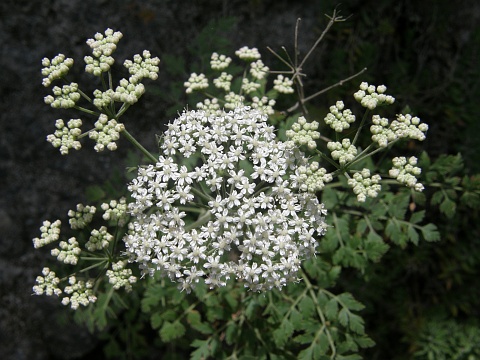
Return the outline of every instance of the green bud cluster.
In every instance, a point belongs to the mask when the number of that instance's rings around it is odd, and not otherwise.
[[[77,139],[82,133],[80,128],[83,122],[79,119],[73,119],[69,120],[66,127],[63,119],[57,119],[55,125],[57,129],[54,133],[47,136],[47,141],[51,143],[55,148],[59,148],[61,154],[64,155],[68,154],[69,150],[72,149],[79,150],[81,147],[81,143]]]
[[[369,169],[364,168],[362,171],[354,173],[352,178],[348,179],[348,185],[352,187],[353,191],[357,196],[357,200],[360,202],[365,202],[367,197],[373,198],[376,197],[381,189],[381,185],[379,183],[381,179],[380,175],[376,174],[371,176]]]
[[[350,139],[346,138],[339,142],[328,142],[327,147],[331,152],[332,159],[337,160],[341,166],[354,160],[357,154],[357,149],[355,145],[351,145]]]
[[[192,73],[189,78],[187,82],[184,83],[184,86],[187,88],[186,91],[187,94],[191,93],[194,91],[202,90],[208,88],[209,84],[208,85],[208,80],[205,75],[201,73],[201,74]]]
[[[152,58],[151,54],[148,50],[144,50],[141,56],[138,54],[134,55],[133,61],[129,60],[125,60],[124,65],[129,71],[131,75],[128,81],[132,84],[137,84],[144,78],[148,78],[154,80],[158,78],[160,59],[157,57]]]
[[[43,68],[41,72],[44,77],[41,83],[46,87],[50,86],[53,81],[62,78],[67,75],[68,72],[73,65],[74,61],[70,58],[66,58],[64,54],[59,54],[52,59],[45,58],[42,60],[42,64]]]
[[[103,216],[103,220],[116,222],[118,226],[124,226],[126,223],[129,216],[127,212],[128,206],[125,197],[123,197],[118,200],[112,200],[108,203],[104,203],[100,206],[104,212]]]
[[[286,136],[297,145],[300,146],[306,145],[311,151],[317,147],[316,140],[320,139],[320,134],[317,130],[319,126],[319,123],[315,121],[308,123],[304,116],[300,116],[290,129],[286,131]]]
[[[95,129],[89,132],[89,137],[94,140],[98,143],[93,147],[97,152],[101,152],[106,148],[111,151],[113,151],[117,149],[116,141],[120,138],[120,133],[125,129],[123,124],[118,122],[114,119],[109,120],[107,115],[101,114],[95,124]]]
[[[91,231],[91,235],[88,241],[86,242],[85,247],[88,251],[95,252],[93,251],[101,250],[107,248],[113,239],[113,235],[109,234],[105,226],[103,226],[98,229],[94,229]]]
[[[127,261],[120,261],[112,264],[112,270],[107,270],[106,275],[109,279],[109,283],[112,284],[114,289],[117,290],[123,286],[128,293],[132,290],[132,284],[136,283],[137,277],[133,276],[133,273],[131,269],[126,269]]]
[[[213,54],[212,52],[210,64],[212,69],[217,70],[223,70],[227,68],[231,62],[232,60],[231,58],[224,55],[219,55],[218,53],[214,52]]]
[[[70,303],[71,308],[75,310],[78,309],[79,305],[86,306],[90,303],[94,303],[97,299],[93,292],[93,288],[94,282],[90,280],[86,281],[77,280],[75,276],[71,276],[69,279],[69,284],[71,285],[65,287],[64,293],[70,295],[62,299],[62,305],[69,305]]]
[[[408,161],[406,157],[396,157],[392,160],[393,168],[389,170],[389,175],[394,178],[399,182],[420,192],[424,190],[424,185],[418,182],[417,178],[421,173],[421,168],[414,166],[417,165],[417,158],[413,156],[408,159]]]
[[[56,241],[59,239],[60,234],[61,220],[57,220],[52,223],[49,221],[44,221],[42,226],[40,227],[41,237],[39,238],[34,238],[33,241],[34,248],[39,248]]]
[[[330,107],[330,111],[324,119],[325,123],[331,127],[331,128],[337,132],[341,132],[344,130],[349,128],[351,123],[355,122],[355,116],[353,115],[351,110],[347,109],[344,110],[344,105],[343,101],[337,101],[336,104]]]
[[[293,85],[293,81],[289,78],[283,75],[279,74],[275,80],[274,81],[274,87],[272,87],[280,93],[287,94],[291,94],[294,92]]]
[[[44,98],[44,102],[49,105],[53,108],[63,108],[65,109],[74,107],[76,103],[80,98],[81,96],[78,90],[78,83],[72,83],[69,85],[65,85],[61,88],[57,86],[53,87],[52,91],[56,97],[49,95]]]
[[[80,203],[76,205],[76,210],[69,210],[68,215],[70,217],[69,222],[71,229],[82,229],[91,222],[96,211],[96,207],[88,205],[86,206]]]
[[[362,82],[360,86],[360,90],[354,94],[354,98],[363,106],[371,110],[375,109],[378,106],[384,104],[393,104],[395,100],[392,96],[384,94],[387,88],[383,84],[376,87],[374,85],[370,85],[366,82]]]
[[[58,258],[57,260],[66,264],[76,265],[78,261],[78,258],[81,252],[78,241],[73,237],[71,237],[67,242],[62,240],[59,244],[59,248],[55,248],[51,250],[51,255]]]

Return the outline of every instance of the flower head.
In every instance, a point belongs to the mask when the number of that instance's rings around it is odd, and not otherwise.
[[[267,125],[267,117],[260,111],[244,106],[232,111],[209,115],[203,111],[186,111],[167,128],[161,146],[162,154],[156,164],[141,168],[129,187],[133,201],[128,209],[133,217],[129,232],[124,239],[130,258],[139,263],[144,272],[152,274],[158,271],[178,283],[181,289],[190,291],[198,281],[205,281],[211,288],[225,285],[229,278],[235,278],[253,291],[284,287],[288,281],[295,281],[300,259],[314,255],[317,240],[312,234],[323,235],[326,228],[324,221],[325,211],[314,194],[303,191],[294,185],[298,167],[307,164],[304,156],[293,144],[276,141],[273,128]],[[187,167],[176,160],[176,156],[192,159]]]

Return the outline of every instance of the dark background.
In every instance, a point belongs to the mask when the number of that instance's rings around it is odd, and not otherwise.
[[[131,132],[148,146],[154,146],[154,136],[175,110],[185,105],[178,89],[198,63],[202,44],[214,50],[234,50],[244,45],[258,47],[268,62],[267,45],[278,50],[283,45],[292,50],[296,18],[301,17],[300,50],[306,52],[327,23],[324,14],[331,14],[337,3],[333,1],[241,0],[216,1],[52,0],[15,1],[5,0],[0,3],[0,297],[0,359],[75,359],[95,351],[97,340],[84,329],[69,322],[57,300],[31,296],[35,278],[49,258],[48,251],[34,251],[31,239],[37,237],[43,220],[64,219],[67,211],[85,199],[84,193],[88,185],[103,181],[126,166],[126,144],[121,142],[119,152],[96,155],[87,141],[83,150],[64,157],[44,140],[54,129],[54,121],[63,114],[44,105],[42,98],[50,92],[41,85],[41,59],[62,53],[76,60],[74,74],[80,85],[88,83],[89,77],[82,73],[82,60],[89,50],[84,40],[109,27],[124,33],[116,55],[120,63],[147,48],[162,60],[160,76],[151,89],[125,116],[124,120]],[[350,75],[367,66],[370,70],[360,78],[316,100],[312,105],[324,109],[344,93],[351,94],[361,80],[386,85],[402,106],[408,106],[430,126],[427,143],[423,145],[433,157],[443,153],[463,152],[468,171],[479,172],[479,83],[480,3],[476,1],[354,1],[343,2],[340,9],[344,16],[352,15],[347,21],[335,26],[307,65],[305,71],[309,75],[305,86],[313,92]],[[175,59],[183,59],[185,70],[175,65]]]

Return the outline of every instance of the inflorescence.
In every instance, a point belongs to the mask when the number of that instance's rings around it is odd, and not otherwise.
[[[139,168],[138,175],[128,187],[134,200],[128,209],[133,218],[129,233],[124,240],[131,260],[138,262],[144,273],[152,275],[158,271],[178,283],[182,290],[190,291],[202,278],[211,289],[223,285],[233,277],[252,290],[263,290],[282,287],[295,280],[302,259],[313,256],[318,241],[316,237],[324,234],[326,227],[324,220],[325,210],[314,194],[303,190],[301,168],[307,165],[304,156],[292,142],[285,143],[275,140],[274,129],[266,124],[267,116],[255,109],[241,107],[218,115],[208,115],[203,111],[186,111],[168,127],[161,144],[161,155],[156,164]],[[176,159],[195,157],[194,165],[186,166]]]

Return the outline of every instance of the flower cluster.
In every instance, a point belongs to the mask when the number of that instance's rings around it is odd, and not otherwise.
[[[85,68],[85,72],[89,73],[95,76],[100,76],[104,73],[109,71],[113,65],[115,61],[113,57],[111,56],[100,55],[98,59],[90,56],[85,56],[84,61],[86,65]]]
[[[36,285],[33,286],[33,291],[35,295],[42,295],[44,294],[48,296],[56,295],[58,296],[63,292],[58,286],[61,280],[57,277],[55,272],[50,270],[48,267],[44,267],[42,271],[43,276],[37,276],[36,281]]]
[[[231,58],[224,55],[219,55],[218,53],[214,52],[213,54],[212,52],[210,64],[212,69],[217,70],[223,70],[227,68],[231,62],[232,60]]]
[[[261,84],[258,83],[254,81],[250,81],[246,78],[245,77],[242,81],[242,84],[241,89],[244,93],[249,94],[256,91],[256,90],[260,88]]]
[[[70,149],[79,150],[81,147],[81,143],[77,140],[82,132],[80,128],[83,122],[79,119],[73,119],[69,120],[66,127],[63,119],[57,119],[55,125],[57,129],[54,133],[47,136],[47,141],[51,143],[55,148],[59,148],[61,154],[64,155],[68,154]]]
[[[276,77],[278,78],[274,80],[274,87],[272,87],[280,93],[289,94],[293,94],[294,90],[292,86],[293,85],[293,81],[287,77],[281,74]]]
[[[145,91],[145,86],[141,83],[134,83],[125,79],[121,79],[115,91],[112,95],[112,99],[118,102],[122,102],[131,105],[137,102],[144,93]],[[138,78],[135,78],[135,81],[138,81]],[[129,78],[133,78],[133,76]]]
[[[60,230],[61,224],[61,220],[57,220],[52,223],[49,221],[44,221],[42,226],[40,228],[41,234],[41,238],[34,238],[33,241],[34,248],[39,248],[56,241],[59,239],[61,228]]]
[[[307,165],[302,165],[298,167],[297,175],[291,177],[292,181],[292,185],[298,187],[303,191],[307,191],[313,193],[320,191],[324,188],[325,184],[331,182],[333,178],[332,174],[328,173],[326,169],[322,167],[320,167],[318,162],[314,161]]]
[[[93,57],[91,56],[85,56],[84,60],[86,64],[85,71],[96,76],[100,76],[104,73],[109,71],[114,62],[113,56],[111,56],[116,49],[119,41],[124,35],[120,32],[115,32],[111,29],[107,29],[104,35],[100,33],[96,33],[93,39],[88,39],[86,43],[92,50]]]
[[[249,62],[257,60],[261,58],[261,56],[257,48],[249,48],[245,46],[234,52],[241,59]]]
[[[367,197],[373,198],[376,197],[381,189],[381,185],[379,183],[381,179],[380,175],[376,174],[371,176],[369,169],[365,168],[362,171],[354,173],[352,178],[348,179],[348,185],[352,187],[354,192],[357,196],[357,200],[360,202],[365,202]]]
[[[390,143],[402,138],[410,138],[422,141],[426,138],[425,133],[428,129],[428,125],[424,123],[421,123],[419,118],[408,114],[404,115],[397,115],[397,119],[390,124],[388,119],[382,118],[378,115],[372,115],[372,124],[370,128],[372,135],[372,140],[381,147],[385,147]]]
[[[196,106],[197,109],[205,111],[206,114],[212,114],[221,113],[220,106],[219,102],[217,98],[212,98],[214,99],[206,99],[202,102],[197,103]]]
[[[302,190],[308,190],[300,183],[301,167],[306,169],[308,164],[304,156],[292,142],[283,143],[276,140],[273,128],[267,125],[267,115],[246,106],[227,112],[209,115],[203,111],[187,111],[168,126],[161,144],[161,155],[156,164],[139,168],[138,175],[128,187],[134,201],[128,207],[133,220],[129,225],[129,231],[124,240],[130,260],[138,262],[143,272],[153,275],[157,270],[179,284],[179,288],[189,291],[201,280],[211,288],[224,286],[229,279],[235,278],[248,288],[259,291],[274,288],[281,288],[291,281],[295,281],[301,260],[314,254],[317,243],[316,237],[324,234],[326,227],[324,220],[325,211],[315,195]],[[183,165],[174,159],[194,157],[193,165]]]
[[[270,99],[266,96],[262,96],[261,98],[255,96],[252,98],[252,102],[250,106],[254,109],[258,109],[262,111],[264,113],[268,115],[270,115],[274,114],[274,111],[273,106],[274,106],[276,102],[274,99]]]
[[[79,305],[86,306],[90,303],[94,303],[97,299],[92,290],[94,282],[90,280],[88,281],[77,280],[75,276],[69,276],[69,284],[71,285],[65,287],[64,293],[71,296],[65,296],[62,300],[62,305],[69,305],[70,303],[71,308],[75,310],[78,309]]]
[[[219,77],[213,80],[215,87],[222,89],[225,91],[230,91],[231,83],[233,77],[232,75],[225,72],[222,72]]]
[[[42,61],[43,68],[41,72],[44,77],[41,83],[46,87],[50,86],[53,81],[59,79],[63,78],[68,72],[73,65],[74,61],[70,58],[66,58],[64,54],[59,54],[51,60],[45,57]]]
[[[116,49],[118,43],[123,36],[123,34],[118,31],[114,32],[112,29],[108,28],[105,32],[105,34],[97,33],[95,34],[94,39],[88,39],[86,42],[92,50],[93,57],[100,58],[102,55],[106,56],[110,56]]]
[[[250,73],[255,79],[260,80],[264,78],[268,74],[269,70],[269,68],[261,61],[263,60],[259,60],[252,62],[250,65]]]
[[[371,110],[375,109],[378,106],[384,104],[393,104],[395,100],[392,96],[384,94],[386,90],[386,86],[382,85],[376,87],[365,82],[362,82],[360,86],[360,90],[354,94],[354,98],[363,106]]]
[[[320,132],[317,131],[319,124],[318,122],[314,121],[310,123],[306,121],[305,117],[300,116],[294,124],[292,124],[291,129],[286,131],[286,136],[298,146],[306,145],[309,149],[313,150],[317,147],[316,140],[320,139]]]
[[[337,132],[341,132],[344,130],[349,128],[351,123],[355,122],[355,117],[349,109],[344,109],[344,105],[343,101],[337,101],[336,104],[330,107],[330,111],[327,115],[324,120],[326,124],[330,126],[331,128]]]
[[[128,293],[132,290],[132,284],[136,283],[137,279],[138,278],[132,275],[132,270],[125,268],[127,261],[119,261],[112,264],[112,270],[107,270],[106,275],[109,279],[109,283],[112,284],[114,289],[118,290],[123,286]]]
[[[49,105],[53,108],[63,108],[65,109],[74,107],[76,103],[80,98],[81,96],[78,90],[78,83],[72,83],[69,85],[65,85],[61,88],[57,86],[53,87],[52,91],[56,97],[49,95],[44,98],[44,102]]]
[[[85,247],[88,251],[95,252],[93,251],[101,250],[107,248],[113,239],[113,235],[110,234],[105,226],[101,226],[100,229],[94,229],[91,231],[91,235],[88,241],[86,242]]]
[[[424,190],[424,185],[418,182],[417,178],[421,173],[421,168],[414,166],[417,165],[417,158],[413,156],[408,159],[405,157],[395,157],[392,161],[394,167],[389,170],[389,175],[394,178],[399,182],[420,192]]]
[[[344,138],[341,143],[339,142],[328,142],[327,147],[331,152],[332,159],[337,160],[341,166],[354,160],[357,155],[357,150],[356,146],[352,145],[349,138]]]
[[[95,129],[89,132],[89,137],[94,140],[98,143],[93,147],[97,152],[101,152],[106,148],[111,151],[113,151],[117,149],[116,141],[120,138],[120,132],[124,131],[124,126],[122,123],[118,123],[114,118],[109,120],[107,115],[101,114],[95,124]]]
[[[225,95],[225,101],[226,103],[224,105],[225,109],[229,109],[232,110],[243,106],[245,101],[245,97],[241,95],[234,92],[229,92],[229,93]]]
[[[148,50],[144,50],[141,56],[138,54],[134,55],[133,61],[129,60],[125,60],[124,65],[129,71],[131,75],[128,81],[132,84],[137,84],[144,78],[148,78],[154,80],[158,78],[160,59],[157,57],[152,58],[151,54]]]
[[[128,207],[125,197],[123,197],[118,200],[112,200],[108,203],[104,203],[100,206],[104,212],[103,219],[107,221],[111,221],[115,223],[121,227],[125,226],[128,219],[127,207]]]
[[[62,240],[59,244],[59,248],[55,248],[51,250],[51,255],[58,258],[57,260],[66,264],[76,265],[78,261],[78,257],[81,253],[81,249],[77,240],[73,237],[68,240],[68,242]]]
[[[76,205],[76,211],[72,210],[69,210],[68,215],[70,217],[69,222],[71,229],[81,229],[83,228],[92,221],[93,216],[97,209],[93,206],[89,205],[85,206],[81,203]]]
[[[196,73],[192,73],[189,78],[188,81],[183,84],[186,88],[186,93],[188,94],[193,92],[194,91],[202,90],[208,88],[209,84],[208,85],[208,80],[203,73],[198,75]]]

